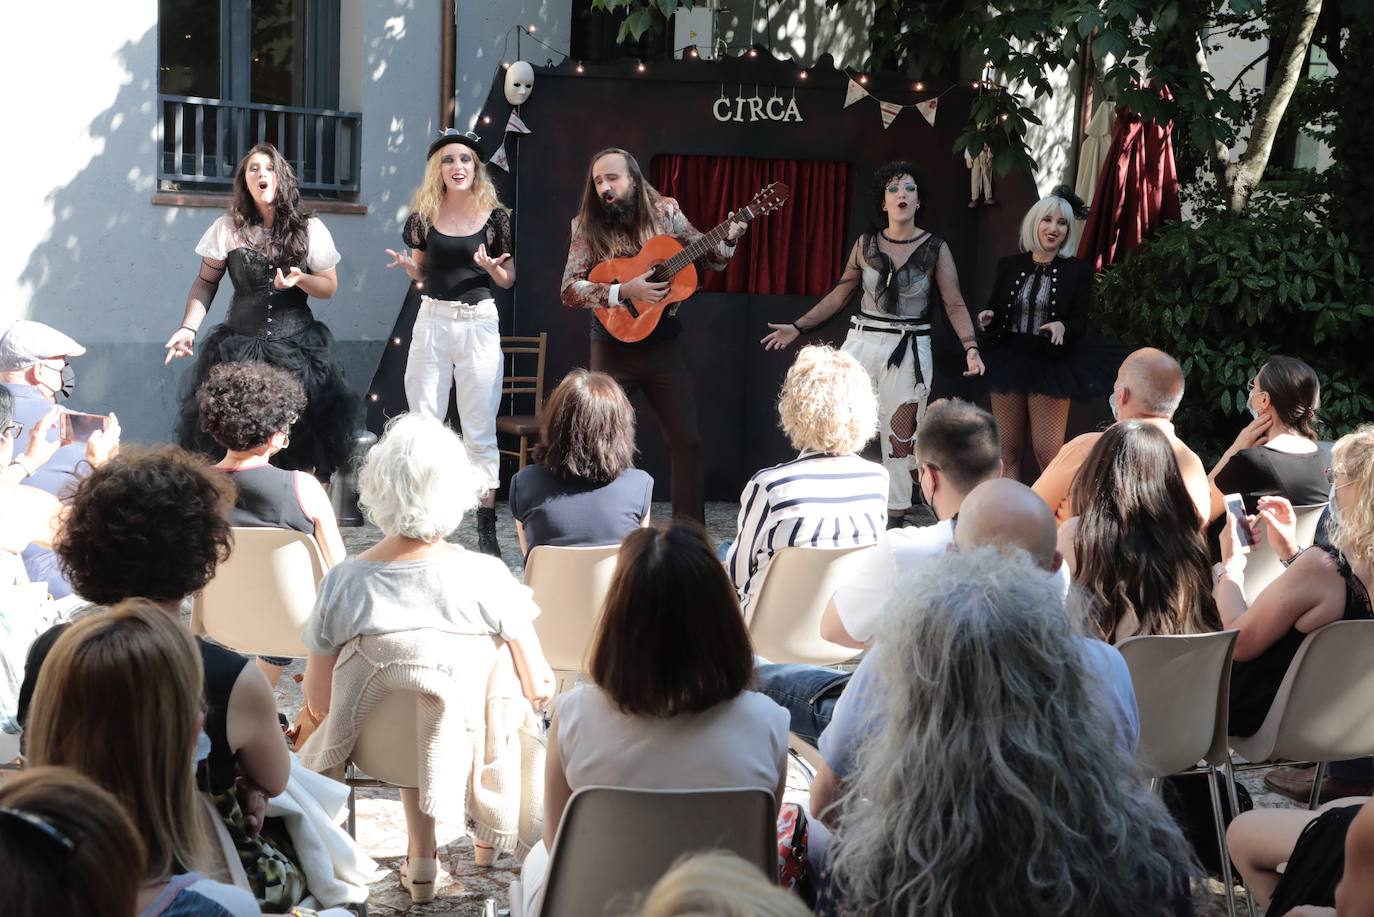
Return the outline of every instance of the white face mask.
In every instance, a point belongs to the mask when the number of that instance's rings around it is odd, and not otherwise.
[[[1260,413],[1259,409],[1256,408],[1253,403],[1253,394],[1247,394],[1245,401],[1246,407],[1249,413],[1253,419],[1257,419]]]
[[[1119,406],[1117,398],[1117,392],[1115,387],[1109,396],[1109,405],[1114,421],[1119,421]]]

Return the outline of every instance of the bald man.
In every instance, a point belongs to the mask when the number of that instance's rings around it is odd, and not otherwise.
[[[1171,420],[1184,395],[1184,382],[1181,366],[1172,356],[1158,349],[1144,348],[1132,353],[1122,364],[1109,401],[1115,421],[1140,420],[1156,425],[1170,440],[1185,484],[1198,511],[1199,528],[1210,517],[1211,499],[1207,470],[1197,455],[1177,436]],[[1034,485],[1034,490],[1053,511],[1057,523],[1061,524],[1078,513],[1071,503],[1070,494],[1079,470],[1102,433],[1091,432],[1079,436],[1065,444]]]

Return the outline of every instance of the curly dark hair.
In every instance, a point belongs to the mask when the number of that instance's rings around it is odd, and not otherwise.
[[[227,450],[244,451],[260,447],[275,433],[288,430],[306,407],[306,397],[302,384],[293,374],[265,363],[220,363],[212,368],[206,380],[197,390],[196,397],[203,429]]]
[[[910,161],[899,160],[889,162],[877,168],[872,176],[871,195],[874,210],[878,217],[886,223],[883,214],[883,206],[886,187],[891,180],[901,175],[909,175],[916,184],[918,201],[924,201],[926,192],[926,185],[915,166]]]
[[[204,459],[174,446],[123,449],[117,457],[93,471],[76,488],[63,529],[54,543],[64,574],[79,595],[96,604],[111,605],[133,596],[159,602],[175,601],[200,590],[231,551],[232,539],[228,513],[235,500],[235,487],[229,476],[210,470]]]

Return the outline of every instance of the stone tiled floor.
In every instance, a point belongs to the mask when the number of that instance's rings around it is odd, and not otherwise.
[[[481,916],[485,900],[493,899],[498,914],[506,912],[509,884],[519,873],[513,857],[503,855],[492,868],[480,868],[473,864],[471,842],[460,825],[439,824],[440,857],[449,876],[440,886],[436,901],[425,905],[412,905],[408,894],[399,886],[398,871],[405,849],[406,836],[404,819],[397,790],[384,789],[359,789],[357,804],[357,832],[359,841],[381,867],[370,889],[369,912],[384,917],[401,914]],[[505,562],[518,577],[523,567],[508,506],[498,503],[498,537]],[[707,505],[707,530],[715,543],[734,535],[738,503],[712,503]],[[1199,917],[1220,917],[1227,913],[1220,881],[1209,879],[1197,884],[1195,901]],[[291,675],[300,673],[301,663],[295,663],[284,675],[277,691],[280,709],[293,718],[301,705],[300,689]],[[1260,773],[1241,776],[1257,807],[1293,807],[1293,802],[1264,789]],[[342,530],[351,557],[380,540],[380,532],[370,525]],[[789,773],[788,801],[804,801],[807,783],[802,771],[794,764]],[[450,540],[475,549],[476,535],[473,519],[465,519],[464,525]],[[670,517],[670,506],[656,503],[651,513],[656,520]],[[1238,898],[1237,907],[1244,914],[1244,898]]]

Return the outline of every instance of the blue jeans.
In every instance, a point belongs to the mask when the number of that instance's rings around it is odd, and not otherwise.
[[[757,690],[788,710],[791,720],[791,731],[812,745],[818,745],[818,738],[830,722],[836,702],[852,674],[829,668],[797,664],[764,664],[757,667]]]

